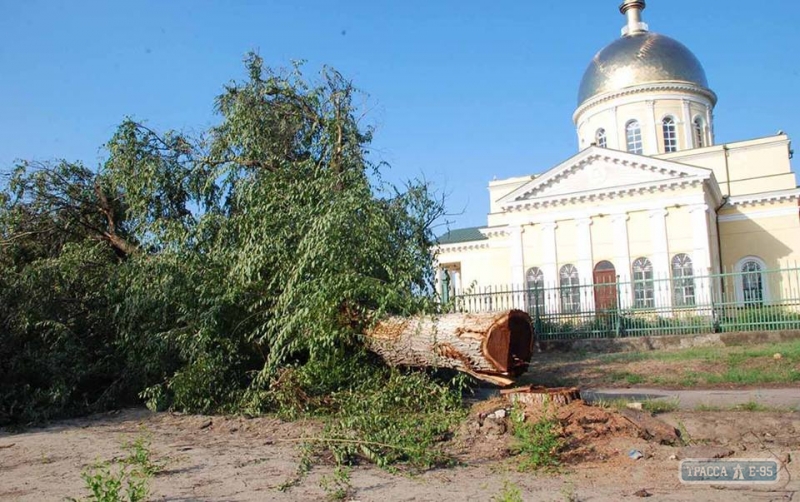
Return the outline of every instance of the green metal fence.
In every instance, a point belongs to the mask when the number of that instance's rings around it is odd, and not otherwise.
[[[450,308],[464,312],[479,312],[517,308],[528,311],[534,321],[538,339],[546,340],[644,336],[739,331],[800,329],[800,267],[771,270],[756,270],[706,275],[686,275],[681,277],[655,278],[649,275],[639,280],[620,281],[598,284],[581,284],[566,286],[544,286],[536,283],[529,287],[493,286],[481,288],[475,287],[453,294]]]

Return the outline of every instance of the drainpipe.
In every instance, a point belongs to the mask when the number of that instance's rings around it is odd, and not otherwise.
[[[722,201],[719,206],[715,207],[715,224],[716,230],[717,246],[718,262],[722,268],[722,255],[721,240],[718,211],[727,204],[730,196],[726,195],[722,197]],[[724,293],[724,280],[722,283],[722,293]],[[722,272],[722,269],[719,270]]]
[[[715,222],[717,246],[718,262],[720,265],[720,273],[723,273],[722,264],[722,254],[721,237],[718,211],[728,203],[729,195],[727,195],[722,197],[720,205],[715,208]],[[720,331],[719,320],[717,313],[717,310],[714,304],[713,293],[712,295],[711,301],[712,311],[712,322],[713,330],[715,333]],[[725,291],[725,280],[723,279],[719,281],[720,283],[720,289],[721,299],[724,299]],[[726,171],[727,169],[727,151],[726,153]]]
[[[727,197],[730,197],[731,193],[731,185],[729,169],[729,148],[725,145],[721,145],[724,153],[725,169],[726,177],[727,193]]]

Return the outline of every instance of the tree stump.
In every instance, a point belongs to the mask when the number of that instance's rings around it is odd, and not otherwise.
[[[500,393],[512,403],[519,403],[538,408],[543,408],[546,406],[552,406],[556,407],[566,405],[574,401],[581,399],[579,387],[562,387],[550,388],[530,385],[528,386],[501,390]]]
[[[470,374],[476,378],[500,385],[510,385],[516,377],[527,371],[533,352],[534,332],[529,315],[521,310],[508,310],[503,312],[483,313],[458,313],[408,318],[392,317],[379,322],[365,334],[367,347],[393,366],[432,367],[452,368]]]

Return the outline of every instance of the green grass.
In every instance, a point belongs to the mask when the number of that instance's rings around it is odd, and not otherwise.
[[[702,385],[713,385],[730,384],[744,386],[767,384],[795,384],[800,382],[800,339],[792,341],[751,346],[713,347],[701,347],[672,351],[649,351],[599,355],[591,356],[580,354],[569,362],[581,362],[591,366],[597,375],[593,385],[647,385],[672,386],[690,388]],[[636,367],[626,364],[649,361],[659,362],[659,371],[650,371],[646,364]],[[778,360],[772,357],[777,353],[782,354]]]
[[[716,347],[700,347],[671,351],[652,351],[605,354],[596,356],[601,362],[631,362],[647,360],[666,361],[680,361],[701,360],[711,362],[725,362],[736,363],[748,359],[760,357],[771,357],[776,353],[780,353],[785,360],[792,362],[800,362],[800,339],[791,341],[752,346]]]
[[[646,379],[644,376],[627,371],[623,371],[619,372],[616,371],[607,373],[608,380],[613,380],[615,383],[624,382],[629,385],[634,385],[642,383],[646,381]]]

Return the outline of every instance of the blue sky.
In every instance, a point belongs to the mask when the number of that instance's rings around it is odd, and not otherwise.
[[[256,49],[270,66],[287,66],[292,59],[307,59],[306,73],[315,73],[324,64],[335,67],[365,92],[366,121],[378,128],[373,145],[375,159],[390,163],[386,178],[396,181],[423,176],[447,193],[453,227],[483,225],[488,205],[486,186],[488,180],[541,172],[577,152],[576,136],[571,119],[581,75],[593,54],[617,37],[624,20],[616,8],[621,0],[525,1],[294,1],[74,1],[0,0],[0,168],[6,168],[17,158],[44,160],[64,158],[96,167],[103,157],[102,145],[126,115],[159,129],[201,130],[215,123],[213,100],[227,81],[244,78],[243,55]],[[643,16],[652,30],[677,38],[697,54],[719,99],[715,114],[718,143],[769,135],[781,129],[792,135],[800,134],[800,65],[798,61],[800,1],[778,0],[761,9],[753,1],[650,0]]]

